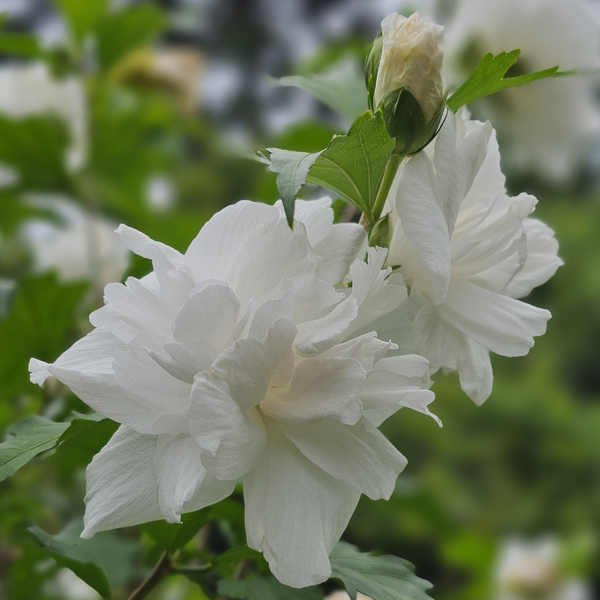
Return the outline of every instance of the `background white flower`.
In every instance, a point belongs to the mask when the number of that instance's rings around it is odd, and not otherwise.
[[[98,531],[161,519],[177,523],[181,514],[209,505],[230,494],[239,478],[243,477],[248,545],[263,552],[274,574],[284,583],[299,587],[326,580],[331,572],[328,556],[347,524],[362,492],[373,498],[389,497],[406,460],[375,427],[404,405],[426,413],[434,394],[424,388],[429,384],[427,360],[417,355],[383,357],[392,344],[379,340],[374,332],[356,335],[355,330],[381,314],[381,307],[396,308],[407,296],[401,278],[381,270],[387,251],[370,249],[368,265],[358,259],[349,267],[354,286],[345,294],[314,274],[320,269],[335,282],[345,274],[362,237],[337,235],[350,230],[329,224],[318,233],[317,223],[330,209],[330,200],[304,204],[299,212],[311,229],[310,237],[299,220],[292,232],[279,208],[243,201],[218,213],[204,227],[184,255],[125,226],[119,228],[123,240],[134,252],[153,260],[154,271],[143,279],[105,287],[106,306],[90,316],[96,329],[50,365],[33,359],[31,363],[32,381],[41,383],[50,375],[57,377],[93,408],[123,425],[88,467],[84,538]],[[336,240],[335,258],[325,261],[311,249],[309,238],[321,249]]]
[[[102,217],[92,214],[75,202],[59,197],[35,195],[29,198],[33,205],[51,211],[56,216],[57,222],[31,219],[22,226],[21,235],[27,245],[31,248],[33,256],[33,268],[37,271],[55,270],[63,281],[71,281],[87,278],[94,281],[97,288],[102,289],[109,283],[121,280],[128,267],[130,259],[130,252],[115,232],[116,224]]]
[[[411,323],[415,351],[429,359],[432,370],[458,371],[462,388],[475,402],[482,403],[489,395],[493,386],[489,350],[505,356],[525,355],[533,344],[533,337],[544,333],[549,312],[517,300],[551,277],[561,263],[552,231],[541,222],[527,217],[535,208],[536,199],[526,194],[510,199],[505,190],[496,140],[490,125],[465,120],[450,113],[433,146],[409,160],[401,170],[388,200],[393,226],[393,233],[387,263],[397,268],[410,288],[409,304],[395,317],[391,314],[377,329],[384,336],[391,318]]]
[[[482,58],[484,54],[521,49],[522,53],[518,64],[524,72],[531,72],[557,65],[563,70],[600,67],[600,15],[596,3],[586,0],[459,0],[446,23],[444,74],[447,84],[461,84],[473,69],[472,61]],[[584,142],[600,134],[600,116],[596,95],[598,77],[580,76],[534,82],[522,87],[510,89],[477,104],[475,108],[493,123],[507,144],[503,159],[514,170],[534,169],[554,181],[561,181],[573,174],[573,170],[583,157]]]

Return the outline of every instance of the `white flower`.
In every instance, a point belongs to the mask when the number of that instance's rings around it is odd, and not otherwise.
[[[443,33],[443,27],[425,21],[417,12],[408,18],[393,12],[382,21],[382,52],[376,79],[374,98],[374,106],[377,107],[388,92],[404,87],[414,96],[420,106],[427,123],[433,120],[444,105],[445,92],[441,74],[443,54],[439,47]]]
[[[594,2],[581,0],[460,0],[452,19],[446,26],[445,61],[445,75],[449,81],[460,85],[473,67],[462,62],[470,46],[476,48],[472,58],[478,60],[487,52],[497,53],[517,49],[523,50],[518,63],[527,73],[559,65],[562,69],[597,68],[600,63],[600,19]],[[554,180],[565,180],[583,157],[583,142],[600,133],[600,116],[596,96],[597,78],[580,76],[540,81],[507,90],[475,106],[483,116],[490,119],[507,145],[503,157],[514,170],[533,169]]]
[[[410,326],[416,351],[429,359],[432,370],[458,371],[463,390],[477,403],[483,402],[491,393],[492,377],[489,350],[505,356],[524,356],[533,344],[533,337],[544,334],[549,312],[517,300],[550,278],[561,263],[552,231],[541,222],[528,217],[535,207],[536,199],[524,193],[513,199],[506,194],[496,140],[490,125],[463,120],[450,112],[434,146],[410,159],[401,171],[388,200],[393,229],[387,264],[397,268],[410,288],[409,303],[379,323],[378,331],[383,334],[395,319],[405,329]],[[393,340],[402,345],[399,334],[391,334]]]
[[[59,80],[55,79],[44,62],[25,65],[13,65],[0,67],[0,112],[15,118],[22,118],[42,114],[50,114],[58,117],[66,124],[70,132],[72,144],[66,157],[67,165],[73,169],[77,169],[85,163],[87,152],[87,112],[83,87],[79,80],[72,77]]]
[[[505,540],[496,569],[496,592],[495,599],[500,600],[524,600],[533,597],[543,600],[591,600],[591,591],[584,581],[567,578],[560,565],[560,549],[557,539],[550,537],[533,541],[529,541],[514,537]]]
[[[397,306],[407,295],[400,278],[381,270],[386,250],[369,250],[370,264],[356,260],[350,268],[354,285],[345,295],[314,274],[326,264],[309,246],[312,237],[317,248],[337,242],[340,255],[324,271],[333,282],[347,269],[357,242],[353,236],[339,237],[340,228],[321,224],[311,217],[329,209],[329,200],[300,205],[299,215],[308,224],[309,238],[301,221],[291,231],[278,208],[244,201],[218,212],[203,228],[184,255],[125,226],[119,227],[123,241],[135,252],[153,260],[154,272],[143,279],[106,286],[106,305],[90,317],[96,329],[69,349],[53,365],[31,360],[32,381],[40,383],[52,373],[93,408],[123,425],[88,467],[84,538],[98,531],[160,519],[177,522],[182,514],[213,503],[230,494],[237,480],[243,477],[248,545],[264,553],[274,574],[287,585],[303,586],[325,580],[332,574],[328,557],[353,512],[362,491],[372,498],[389,497],[406,460],[375,427],[387,416],[405,405],[425,413],[434,395],[421,387],[428,384],[427,361],[420,356],[383,357],[392,344],[379,340],[373,332],[359,335],[354,330],[380,314],[379,306]]]
[[[56,270],[60,278],[66,282],[86,278],[92,279],[100,290],[108,283],[120,280],[129,266],[130,252],[115,233],[115,225],[105,218],[93,215],[76,203],[60,198],[36,195],[31,197],[30,202],[34,205],[52,211],[58,219],[57,223],[39,220],[30,220],[22,228],[22,237],[31,248],[33,255],[33,268],[37,271]]]

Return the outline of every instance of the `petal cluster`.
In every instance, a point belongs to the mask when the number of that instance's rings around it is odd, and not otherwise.
[[[493,386],[489,350],[505,356],[525,355],[533,344],[533,338],[544,333],[551,313],[518,300],[549,279],[561,263],[557,255],[558,248],[551,229],[529,216],[538,201],[525,193],[511,199],[506,193],[495,135],[490,125],[466,120],[449,114],[432,148],[413,157],[402,170],[387,202],[394,225],[387,263],[402,274],[410,291],[409,303],[396,314],[395,320],[408,320],[414,350],[429,359],[432,370],[458,371],[463,389],[475,401],[481,404],[489,395]],[[383,326],[378,330],[390,335],[389,327]]]
[[[389,498],[406,460],[376,428],[388,416],[405,405],[429,415],[428,362],[420,355],[385,356],[394,345],[377,337],[369,324],[406,300],[406,288],[400,276],[383,267],[387,251],[370,248],[367,262],[355,258],[363,246],[363,227],[350,224],[334,225],[329,199],[298,204],[296,227],[289,229],[281,208],[241,201],[212,217],[184,255],[125,226],[118,228],[122,240],[134,253],[152,260],[154,270],[141,280],[129,278],[125,284],[110,284],[105,291],[105,306],[90,316],[95,329],[51,364],[31,360],[32,380],[40,384],[51,374],[67,385],[91,407],[123,425],[88,467],[84,538],[98,531],[160,519],[178,523],[181,514],[207,506],[231,494],[238,480],[243,479],[248,545],[264,553],[274,574],[286,584],[298,587],[324,581],[331,573],[328,556],[352,514],[362,492],[373,498]],[[351,289],[338,286],[349,272],[353,280]]]

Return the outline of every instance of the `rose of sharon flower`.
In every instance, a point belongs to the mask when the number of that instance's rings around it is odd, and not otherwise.
[[[448,82],[460,85],[474,68],[472,62],[464,63],[467,56],[473,61],[481,60],[486,52],[498,53],[521,48],[519,63],[526,73],[559,65],[561,70],[597,68],[600,63],[600,14],[597,1],[583,0],[459,0],[447,25],[444,49],[446,57],[444,72]],[[476,105],[477,110],[492,122],[506,141],[505,159],[514,170],[532,169],[542,174],[545,178],[560,182],[573,175],[574,169],[583,157],[583,143],[595,139],[600,131],[600,114],[596,97],[597,77],[567,77],[536,82],[506,90]],[[441,8],[442,0],[436,2]]]
[[[391,335],[390,325],[408,321],[416,351],[429,359],[432,370],[458,371],[462,388],[475,402],[482,403],[491,393],[493,379],[489,351],[505,356],[525,355],[533,344],[533,337],[544,334],[549,312],[517,300],[551,277],[561,263],[552,231],[541,222],[528,217],[536,205],[536,199],[524,193],[512,199],[506,193],[495,135],[490,125],[464,120],[450,113],[433,146],[410,159],[400,172],[388,201],[393,231],[387,263],[401,273],[410,289],[409,303],[379,323],[379,334]]]
[[[136,253],[153,260],[154,271],[147,277],[105,287],[105,306],[90,316],[96,329],[63,354],[53,365],[31,360],[32,381],[40,383],[53,374],[96,410],[123,425],[88,467],[84,538],[96,532],[161,519],[177,523],[182,513],[197,510],[230,495],[237,480],[243,477],[248,545],[263,552],[274,574],[285,584],[299,587],[323,581],[332,574],[328,556],[346,526],[362,491],[372,498],[389,497],[406,460],[375,427],[384,417],[405,405],[426,413],[434,394],[423,387],[429,383],[427,360],[415,355],[384,357],[393,344],[378,339],[373,331],[356,337],[351,333],[404,300],[407,292],[400,278],[381,268],[387,251],[370,249],[368,264],[357,259],[349,268],[354,286],[344,294],[331,286],[346,272],[356,250],[357,227],[341,227],[319,219],[330,211],[328,200],[301,205],[299,212],[307,226],[297,221],[292,231],[278,207],[242,201],[221,211],[205,225],[184,255],[125,226],[118,228],[124,242]],[[334,241],[339,253],[331,259],[320,258],[317,249],[330,247]]]
[[[376,81],[374,96],[374,106],[378,106],[388,92],[404,87],[409,90],[418,102],[427,122],[431,121],[444,105],[445,99],[445,91],[441,74],[443,54],[439,47],[443,34],[444,28],[436,24],[427,22],[416,12],[408,18],[393,12],[382,21],[382,51]]]

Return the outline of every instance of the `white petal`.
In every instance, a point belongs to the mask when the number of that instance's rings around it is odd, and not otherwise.
[[[271,387],[260,407],[265,414],[273,418],[293,423],[317,422],[323,419],[335,419],[347,424],[354,424],[360,419],[362,412],[362,405],[357,397],[367,376],[367,372],[358,361],[352,358],[315,357],[303,361],[297,365],[290,386],[279,389]]]
[[[228,382],[212,372],[206,372],[198,377],[193,387],[189,413],[190,432],[202,450],[202,461],[204,466],[220,480],[235,480],[253,468],[263,453],[266,445],[266,432],[258,411],[254,408],[243,411],[234,399]]]
[[[259,203],[243,201],[223,209],[206,223],[186,253],[185,260],[198,282],[212,279],[225,282],[235,291],[244,308],[251,298],[260,299],[268,297],[268,293],[278,285],[282,278],[314,273],[318,260],[311,250],[302,225],[292,230],[276,208]]]
[[[328,420],[310,425],[292,425],[281,422],[281,427],[286,436],[308,459],[327,473],[353,487],[373,499],[390,498],[395,486],[397,477],[407,464],[406,460],[386,438],[367,419],[361,419],[355,426],[347,426],[335,421]]]
[[[318,244],[313,246],[314,252],[323,258],[316,269],[316,276],[333,285],[339,285],[348,273],[350,265],[361,252],[365,243],[366,235],[366,230],[360,225],[352,223],[341,223],[334,225],[329,235]]]
[[[327,197],[308,201],[302,200],[296,200],[294,214],[294,219],[300,222],[304,225],[309,242],[313,248],[327,237],[331,232],[333,225],[334,214],[331,208],[331,199]],[[282,200],[278,200],[275,205],[283,216],[284,214]]]
[[[489,350],[505,356],[518,356],[526,354],[534,344],[533,337],[545,333],[547,320],[551,317],[549,312],[508,297],[492,292],[463,280],[452,280],[445,302],[436,309],[443,319]]]
[[[175,436],[159,435],[157,440],[153,463],[154,470],[158,484],[158,498],[160,509],[164,519],[171,523],[181,522],[181,514],[193,510],[197,510],[218,501],[231,494],[235,485],[235,481],[218,482],[204,467],[201,461],[201,451],[194,438],[188,435],[179,435]],[[207,496],[217,490],[216,496],[203,505],[199,501],[203,495]],[[190,509],[190,501],[193,501],[194,507]]]
[[[256,468],[244,477],[244,495],[246,507],[246,530],[249,547],[263,552],[272,572],[282,583],[294,587],[302,587],[323,582],[332,575],[328,556],[343,532],[357,504],[360,494],[357,490],[328,475],[302,455],[298,449],[283,435],[277,424],[270,422],[269,427],[269,443],[264,456]]]
[[[232,289],[227,284],[209,280],[201,283],[190,293],[185,303],[179,312],[173,324],[173,335],[179,342],[192,342],[202,339],[207,340],[218,352],[224,348],[237,322],[240,306],[239,300]]]
[[[444,212],[437,197],[437,184],[432,164],[426,154],[421,152],[409,160],[402,170],[400,175],[395,207],[401,220],[402,228],[406,236],[417,249],[424,264],[433,276],[433,285],[435,303],[443,302],[450,277],[451,267],[450,236]]]
[[[84,520],[85,527],[81,537],[90,538],[97,532],[163,519],[159,506],[157,481],[153,469],[153,462],[158,436],[139,434],[122,426],[89,465],[86,472],[87,484],[87,492],[85,497],[86,509]]]

